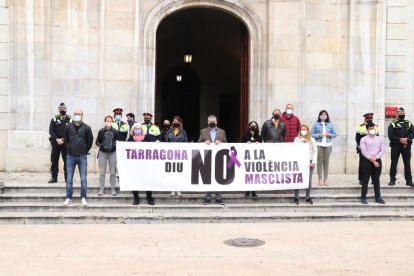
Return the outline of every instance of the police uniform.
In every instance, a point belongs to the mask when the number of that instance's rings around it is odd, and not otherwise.
[[[118,131],[118,140],[121,141],[127,141],[129,130],[130,129],[129,124],[122,121],[119,121],[115,119],[116,114],[117,115],[121,115],[122,116],[123,109],[121,108],[116,108],[113,110],[114,114],[114,118],[115,122],[113,123],[112,127]]]
[[[59,145],[56,141],[56,139],[64,137],[64,132],[67,124],[71,122],[71,117],[68,115],[63,115],[59,114],[54,116],[51,120],[49,128],[49,132],[50,136],[49,138],[51,145],[52,149],[51,156],[51,179],[48,183],[53,183],[57,182],[57,180],[59,169],[59,157],[61,153],[64,164],[64,177],[66,183],[66,162],[67,148],[66,143]],[[59,109],[66,109],[64,103],[60,103]]]
[[[401,153],[404,165],[404,173],[407,186],[413,186],[410,164],[411,154],[411,148],[412,140],[414,137],[414,129],[413,125],[409,120],[405,120],[404,117],[395,120],[391,122],[388,128],[388,134],[390,142],[391,152],[390,182],[389,185],[391,186],[395,185],[398,160]],[[400,142],[400,138],[407,138],[407,144],[405,145]],[[398,112],[404,112],[404,108],[399,108]]]
[[[359,156],[359,160],[358,175],[359,184],[362,185],[362,175],[361,164],[364,157],[362,156],[360,148],[360,140],[365,136],[368,134],[366,127],[366,124],[371,121],[372,122],[373,117],[374,113],[367,113],[362,116],[365,118],[364,123],[360,124],[357,129],[355,139],[357,144],[356,149],[357,152]],[[379,129],[377,125],[375,125],[375,132],[378,137],[379,134]]]

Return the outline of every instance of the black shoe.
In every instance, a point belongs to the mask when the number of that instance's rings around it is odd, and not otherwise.
[[[139,198],[134,198],[133,205],[139,205],[140,201]]]
[[[211,199],[209,199],[205,198],[203,202],[203,205],[206,205],[211,203]]]
[[[245,192],[245,195],[243,196],[248,197],[250,196],[250,192]]]
[[[313,203],[313,202],[311,198],[306,198],[305,201],[306,203],[312,205]]]
[[[151,197],[146,200],[148,200],[148,204],[151,205],[155,205],[154,199]]]
[[[257,199],[258,197],[256,193],[256,192],[253,191],[252,194],[253,199]]]
[[[380,204],[385,204],[385,202],[382,197],[379,197],[375,199],[375,203],[376,202]]]
[[[388,185],[391,186],[395,186],[395,180],[391,180]]]
[[[57,183],[57,178],[52,177],[48,182],[49,183]]]
[[[218,199],[217,200],[216,198],[215,203],[218,204],[224,205],[224,203],[222,199],[220,198]]]
[[[361,198],[361,203],[364,204],[368,204],[368,202],[366,198]]]
[[[294,201],[293,201],[295,205],[299,205],[299,199],[298,198],[294,198]]]
[[[411,181],[407,182],[406,181],[406,186],[414,186],[414,183]]]

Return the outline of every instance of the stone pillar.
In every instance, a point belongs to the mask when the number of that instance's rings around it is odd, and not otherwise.
[[[7,131],[9,128],[9,104],[10,82],[10,49],[9,22],[9,13],[8,4],[6,0],[0,0],[0,121],[2,122],[0,125],[0,156],[3,156],[0,159],[0,170],[6,170],[6,151],[8,142]]]

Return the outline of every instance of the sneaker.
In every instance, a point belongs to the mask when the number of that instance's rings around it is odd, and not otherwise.
[[[252,197],[253,199],[257,199],[258,197],[256,193],[256,192],[253,191],[252,193]]]
[[[50,183],[57,183],[57,178],[53,178],[53,177],[47,182]]]
[[[250,196],[250,192],[245,192],[245,195],[243,196],[248,197]]]
[[[182,193],[179,191],[176,192],[177,196],[181,198],[182,197]]]
[[[155,205],[154,199],[151,197],[149,198],[148,199],[148,204],[151,205]]]
[[[81,204],[85,206],[88,204],[85,197],[84,196],[81,200]]]
[[[133,205],[139,205],[140,203],[139,197],[135,197],[137,198],[134,198]]]
[[[218,204],[224,205],[224,203],[222,199],[220,198],[218,199],[217,200],[216,198],[215,203]]]
[[[385,204],[385,202],[382,197],[379,197],[375,199],[375,203],[376,202],[380,204]]]
[[[116,192],[112,192],[112,196],[117,196],[117,193]]]
[[[211,199],[209,199],[205,198],[203,202],[203,205],[206,205],[211,203]]]
[[[103,196],[104,194],[104,192],[103,191],[99,191],[97,195],[99,196]]]
[[[361,203],[364,204],[368,204],[368,202],[366,198],[361,198]]]
[[[294,203],[295,205],[299,205],[299,199],[298,198],[294,198]]]
[[[305,201],[306,203],[312,205],[313,203],[313,202],[311,198],[306,198]]]
[[[175,192],[173,192],[175,191],[171,192],[170,196],[173,197],[175,197]]]
[[[391,180],[388,184],[390,186],[395,186],[395,180]]]
[[[63,204],[65,206],[66,206],[72,203],[72,200],[68,198],[67,197]]]
[[[414,186],[414,183],[412,181],[408,181],[407,183],[406,181],[406,186]]]

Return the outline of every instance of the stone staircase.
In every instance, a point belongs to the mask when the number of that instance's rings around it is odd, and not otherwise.
[[[401,183],[394,187],[383,185],[382,190],[383,197],[387,204],[381,205],[374,202],[372,187],[369,191],[369,205],[363,205],[359,203],[360,187],[355,180],[355,176],[343,175],[334,175],[331,179],[331,186],[325,187],[314,187],[312,191],[313,205],[306,205],[302,197],[299,206],[294,205],[292,191],[265,192],[258,192],[259,199],[245,198],[243,193],[223,193],[224,205],[202,205],[203,193],[184,193],[183,198],[172,198],[169,193],[154,192],[155,206],[146,205],[145,193],[141,193],[141,204],[137,206],[132,206],[132,196],[130,192],[119,192],[116,197],[111,196],[108,188],[104,196],[97,196],[97,174],[88,175],[88,206],[82,206],[78,197],[80,191],[79,184],[79,179],[75,179],[74,196],[73,204],[66,207],[62,205],[65,198],[65,183],[47,184],[47,175],[26,173],[21,177],[8,174],[0,183],[0,224],[57,224],[68,223],[72,224],[83,223],[204,223],[235,222],[240,223],[263,222],[292,221],[327,221],[340,220],[345,221],[354,220],[414,220],[414,188],[408,187]],[[301,196],[305,195],[301,190]]]

